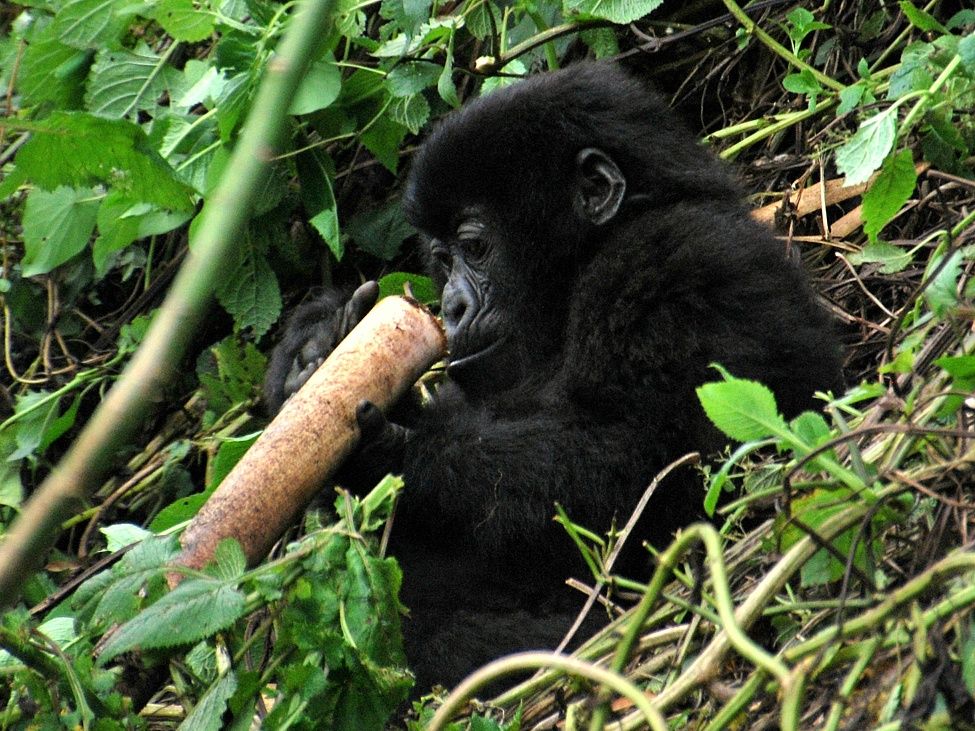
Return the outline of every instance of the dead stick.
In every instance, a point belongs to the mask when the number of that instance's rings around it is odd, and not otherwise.
[[[360,436],[355,414],[358,403],[368,399],[384,411],[405,393],[432,364],[443,357],[447,346],[441,325],[427,309],[415,301],[397,296],[382,299],[340,344],[283,408],[217,489],[181,536],[183,551],[175,563],[195,569],[201,568],[212,558],[219,541],[231,537],[239,541],[250,564],[258,563],[327,479],[355,447]]]

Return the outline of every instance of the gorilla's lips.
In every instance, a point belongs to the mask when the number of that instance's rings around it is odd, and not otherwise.
[[[447,374],[453,378],[460,380],[474,372],[482,371],[488,366],[492,356],[500,349],[505,340],[499,339],[484,347],[471,353],[466,353],[461,349],[452,349],[447,365]]]

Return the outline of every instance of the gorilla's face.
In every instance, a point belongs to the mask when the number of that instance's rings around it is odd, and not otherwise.
[[[467,391],[491,390],[497,392],[519,379],[519,353],[524,350],[523,333],[540,315],[532,310],[524,293],[531,290],[525,273],[513,270],[499,231],[482,212],[468,210],[458,218],[452,229],[427,242],[433,277],[442,286],[441,311],[449,347],[448,374]]]

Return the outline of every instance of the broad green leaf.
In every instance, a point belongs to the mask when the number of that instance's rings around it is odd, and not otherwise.
[[[410,97],[435,84],[440,76],[441,69],[437,64],[420,61],[407,61],[394,67],[386,76],[384,84],[392,97]]]
[[[874,171],[880,166],[893,146],[896,134],[895,110],[891,108],[866,120],[860,124],[858,131],[841,147],[837,151],[835,157],[837,167],[846,177],[843,185],[848,186],[866,182]]]
[[[315,61],[306,73],[296,92],[289,109],[289,114],[294,115],[308,114],[315,111],[329,107],[339,96],[342,85],[341,71],[332,61]]]
[[[866,87],[862,84],[857,83],[846,87],[839,92],[840,103],[836,112],[836,116],[843,116],[857,107],[863,97]]]
[[[726,435],[740,443],[788,433],[788,427],[778,411],[774,395],[766,386],[755,381],[734,378],[729,380],[704,384],[696,389],[698,398],[710,420]]]
[[[592,52],[596,59],[601,59],[613,57],[620,53],[619,43],[615,33],[612,28],[592,28],[592,29],[580,32],[579,37]]]
[[[111,118],[132,118],[140,111],[155,110],[163,93],[169,91],[168,77],[175,71],[165,65],[164,61],[145,44],[141,42],[134,51],[104,49],[98,52],[92,69],[85,100],[87,109],[92,113]]]
[[[406,284],[409,284],[413,297],[418,301],[428,305],[438,301],[440,294],[432,280],[426,276],[401,272],[395,272],[384,276],[377,281],[380,288],[380,298],[392,295],[399,295],[404,293]]]
[[[86,52],[67,45],[59,40],[50,25],[34,35],[25,50],[16,79],[17,88],[23,96],[23,106],[34,106],[47,102],[59,109],[73,109],[81,107],[84,91],[84,83],[90,61]]]
[[[430,106],[423,94],[416,94],[410,97],[402,98],[395,98],[389,108],[390,118],[403,125],[413,134],[418,134],[429,118],[430,114]]]
[[[383,18],[390,20],[408,36],[413,36],[430,16],[431,0],[383,0],[380,7],[380,13]]]
[[[260,431],[245,436],[225,438],[221,441],[216,454],[208,467],[208,489],[215,489],[259,437]]]
[[[277,279],[264,254],[267,248],[258,241],[261,234],[250,227],[240,241],[235,260],[228,266],[227,275],[216,284],[215,293],[219,302],[234,319],[235,326],[238,331],[250,328],[256,337],[263,336],[279,317],[282,307],[281,295]]]
[[[174,39],[193,43],[201,41],[207,38],[214,32],[214,17],[205,0],[159,0],[154,10],[153,16]]]
[[[808,69],[804,69],[801,73],[795,73],[787,75],[783,80],[782,84],[785,89],[796,94],[811,95],[822,93],[822,87],[816,78]]]
[[[519,81],[521,77],[527,74],[527,69],[523,62],[519,59],[514,59],[503,67],[501,70],[504,74],[486,79],[481,86],[480,93],[482,96],[487,94],[494,90],[515,84]]]
[[[166,210],[188,210],[193,208],[192,190],[177,179],[171,167],[152,149],[140,127],[124,120],[112,120],[76,112],[56,112],[38,124],[38,128],[16,157],[17,172],[48,191],[63,186],[81,187],[102,184],[126,194],[135,201],[153,203]]]
[[[226,728],[223,718],[228,702],[233,696],[237,689],[237,681],[236,676],[233,672],[229,672],[214,683],[199,700],[179,726],[179,731],[219,731]]]
[[[975,356],[969,355],[963,356],[944,356],[935,360],[935,364],[942,368],[955,379],[975,379]]]
[[[957,50],[963,65],[967,72],[971,75],[975,75],[975,32],[970,33],[959,41]],[[975,11],[970,11],[974,16]],[[974,18],[972,22],[975,22]]]
[[[117,47],[119,38],[127,23],[124,13],[131,12],[133,6],[116,0],[66,0],[58,11],[52,23],[52,30],[63,43],[81,49],[104,47]]]
[[[100,528],[99,531],[106,537],[106,550],[109,552],[114,552],[132,544],[138,543],[152,535],[150,532],[139,526],[128,523],[121,523]]]
[[[936,18],[929,13],[919,8],[908,0],[900,0],[899,5],[902,11],[912,25],[923,31],[936,31],[943,34],[948,34],[949,32]]]
[[[85,248],[94,229],[99,203],[93,190],[59,187],[52,191],[33,189],[27,198],[23,221],[25,254],[21,262],[23,276],[28,277],[46,273],[75,256]]]
[[[300,153],[296,158],[296,165],[300,186],[300,192],[305,211],[311,224],[319,233],[337,260],[341,261],[344,254],[344,245],[341,238],[339,222],[332,184],[334,177],[334,164],[326,153],[318,149],[312,149]]]
[[[235,581],[243,576],[247,567],[247,559],[238,541],[231,538],[227,538],[220,541],[214,553],[214,564],[210,569],[210,573],[217,578],[227,581]]]
[[[188,578],[176,588],[127,622],[106,642],[99,660],[104,663],[122,653],[137,648],[145,649],[166,648],[198,641],[228,627],[243,615],[245,607],[244,596],[236,587],[223,581],[206,578]]]
[[[456,108],[460,106],[460,102],[452,76],[453,68],[452,57],[452,53],[448,52],[447,58],[442,72],[439,77],[437,87],[440,96],[449,106]],[[452,35],[450,48],[453,49],[453,37]],[[413,127],[408,124],[411,130],[413,132]]]
[[[563,0],[563,13],[567,16],[578,16],[605,19],[617,24],[626,24],[631,23],[649,14],[662,4],[663,0]]]
[[[848,256],[851,263],[858,266],[865,263],[881,263],[882,265],[880,269],[882,273],[894,273],[904,270],[912,261],[912,256],[910,252],[886,242],[878,241],[873,243],[869,243],[859,252],[854,252]]]
[[[908,93],[928,88],[933,80],[929,67],[929,59],[935,49],[932,44],[919,42],[908,45],[902,53],[900,61],[890,79],[887,98],[891,100],[897,99]]]
[[[149,529],[156,533],[160,533],[192,519],[200,510],[212,493],[212,491],[199,492],[174,501],[160,510],[150,524]]]
[[[127,246],[136,240],[168,232],[185,223],[192,215],[191,211],[164,211],[148,204],[134,202],[113,191],[103,199],[98,209],[97,226],[99,235],[94,244],[92,254],[97,271],[102,273],[106,271],[111,254]]]
[[[908,200],[916,185],[917,177],[910,149],[905,149],[889,157],[884,161],[879,174],[863,198],[863,208],[864,232],[868,234],[870,241],[875,243],[879,233]]]
[[[394,119],[391,112],[388,116],[381,116],[365,131],[361,135],[361,141],[370,152],[391,172],[395,174],[399,163],[399,152],[401,144],[407,133],[407,128]]]
[[[360,249],[384,260],[391,260],[396,256],[404,240],[415,232],[406,220],[398,201],[393,201],[375,210],[357,214],[347,225],[346,230]]]
[[[958,303],[957,287],[961,271],[961,251],[954,251],[947,262],[924,291],[925,298],[929,306],[936,315],[943,315]],[[943,255],[935,258],[929,263],[926,274],[928,277],[943,261]]]

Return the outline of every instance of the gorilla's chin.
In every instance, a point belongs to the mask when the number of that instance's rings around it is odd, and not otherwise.
[[[490,391],[495,393],[506,388],[506,384],[514,379],[514,365],[506,347],[506,340],[501,338],[474,352],[453,351],[447,365],[447,375],[467,392]]]

